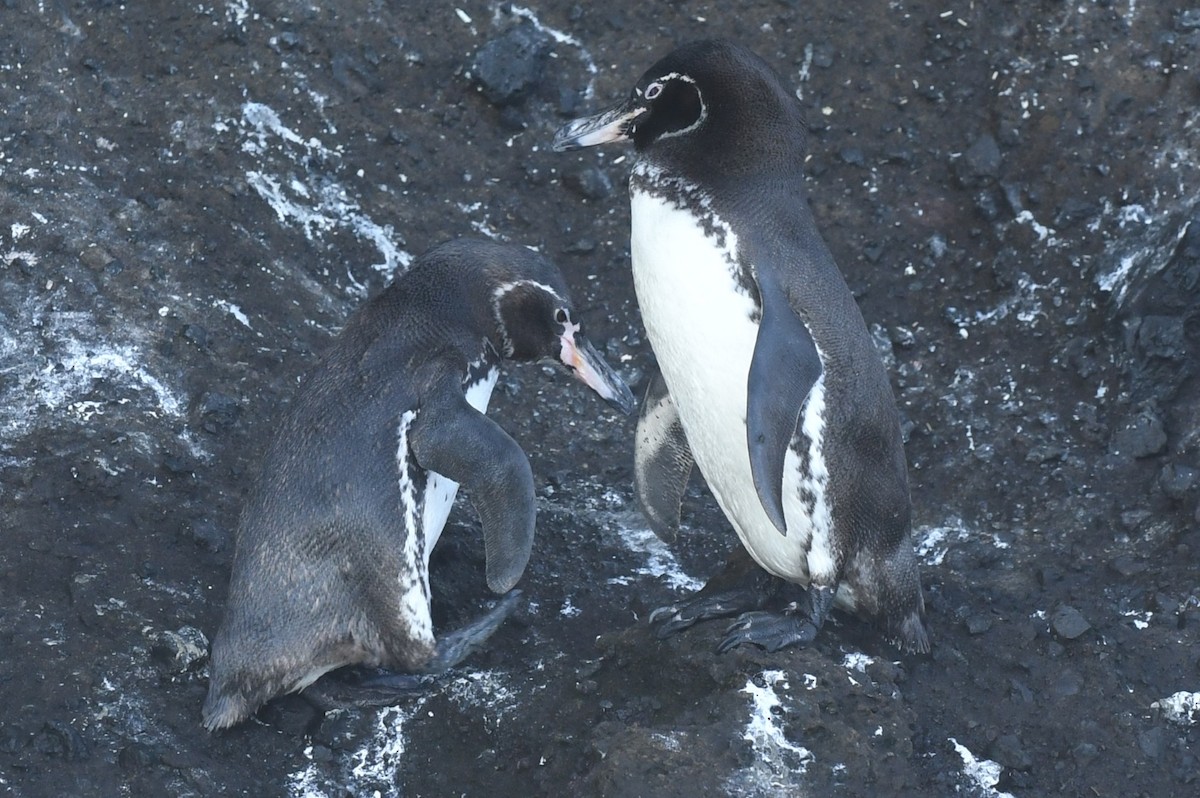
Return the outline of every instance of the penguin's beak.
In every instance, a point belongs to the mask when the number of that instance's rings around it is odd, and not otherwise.
[[[635,400],[630,389],[594,348],[588,340],[577,332],[578,325],[568,324],[561,336],[560,360],[577,379],[590,388],[599,396],[626,414],[632,413],[635,408]]]
[[[558,130],[552,144],[552,149],[557,152],[580,149],[607,143],[629,141],[636,127],[637,121],[649,110],[633,98],[611,108],[594,115],[573,120]]]

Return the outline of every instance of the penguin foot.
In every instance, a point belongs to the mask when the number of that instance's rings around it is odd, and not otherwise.
[[[438,639],[434,656],[419,673],[358,666],[346,667],[322,677],[299,694],[322,712],[351,708],[375,708],[395,705],[437,683],[439,677],[477,651],[518,605],[522,591],[513,590],[504,595],[491,610],[465,626]]]
[[[758,645],[771,652],[795,645],[806,645],[814,640],[830,613],[836,593],[836,588],[812,586],[808,591],[808,613],[798,612],[799,602],[792,601],[782,612],[762,611],[744,613],[726,630],[727,634],[718,647],[716,652],[723,653],[744,643]]]
[[[407,698],[428,688],[436,681],[434,676],[358,666],[349,666],[327,674],[302,691],[299,695],[323,714],[336,709],[355,709],[383,707],[396,705]]]
[[[771,575],[756,564],[742,546],[737,546],[731,551],[723,568],[709,580],[703,588],[683,601],[656,609],[649,616],[649,624],[661,624],[656,631],[657,638],[661,639],[705,620],[733,617],[750,611],[763,609],[777,594],[784,581]]]
[[[818,632],[818,627],[807,617],[791,614],[759,611],[742,614],[727,630],[727,635],[718,646],[717,653],[724,653],[744,643],[748,643],[760,646],[771,653],[793,645],[806,645],[814,640]]]
[[[656,636],[661,639],[688,628],[700,621],[733,616],[762,607],[767,597],[761,591],[751,588],[744,588],[705,595],[698,595],[688,601],[657,608],[649,615],[649,623],[653,625],[661,622],[656,631]]]

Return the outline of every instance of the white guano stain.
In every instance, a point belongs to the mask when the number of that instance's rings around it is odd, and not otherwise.
[[[617,522],[618,537],[628,550],[645,555],[646,564],[634,572],[638,574],[664,580],[671,588],[679,591],[694,592],[703,587],[704,582],[686,573],[668,547],[649,528]],[[609,580],[610,584],[629,584],[630,580],[625,577],[614,577]]]
[[[262,103],[248,102],[243,105],[239,121],[220,120],[212,126],[219,133],[237,129],[243,136],[241,150],[255,160],[255,167],[246,170],[246,182],[274,211],[281,225],[299,225],[308,241],[317,242],[336,230],[345,230],[377,249],[383,259],[371,267],[389,279],[412,262],[412,256],[401,247],[393,226],[375,223],[348,189],[332,175],[315,171],[310,162],[335,163],[342,157],[340,149],[330,149],[317,137],[305,138],[284,123],[277,112]],[[356,282],[352,287],[357,293],[365,292],[365,288]],[[290,174],[279,174],[280,165]]]
[[[1159,711],[1168,722],[1180,726],[1188,727],[1196,725],[1200,720],[1200,692],[1179,691],[1167,697],[1151,703],[1151,708]]]
[[[750,745],[753,756],[753,763],[732,773],[725,785],[728,794],[738,796],[779,795],[801,796],[807,793],[802,779],[815,758],[810,750],[788,739],[782,726],[783,710],[778,690],[790,690],[786,672],[779,670],[765,670],[756,679],[749,679],[741,692],[750,696],[750,716],[741,738]]]
[[[399,798],[403,795],[402,786],[397,783],[397,774],[406,746],[406,726],[419,714],[429,696],[418,696],[409,704],[381,709],[376,719],[374,733],[356,749],[330,763],[319,763],[313,757],[313,749],[310,744],[303,752],[309,763],[287,777],[287,793],[290,798],[328,798],[349,794],[357,796],[374,796],[378,798]]]
[[[133,341],[117,341],[104,334],[91,313],[82,311],[48,311],[31,298],[21,307],[11,326],[0,331],[0,374],[13,376],[12,387],[0,394],[0,435],[6,441],[23,438],[38,429],[58,423],[64,415],[83,422],[131,401],[127,396],[110,401],[84,400],[99,379],[110,382],[114,388],[126,388],[145,398],[148,413],[176,419],[186,416],[185,402],[144,363],[141,344],[136,341],[149,336],[130,324],[121,329]],[[206,459],[209,455],[186,428],[178,436],[195,458]]]
[[[954,738],[949,738],[949,742],[953,745],[963,762],[963,768],[962,772],[970,787],[976,789],[980,795],[990,798],[1014,798],[1011,793],[998,791],[994,788],[999,782],[1003,766],[991,760],[977,758],[974,754]]]
[[[218,299],[213,301],[213,306],[224,311],[230,315],[237,321],[247,328],[253,330],[248,318],[239,306],[228,301]]]

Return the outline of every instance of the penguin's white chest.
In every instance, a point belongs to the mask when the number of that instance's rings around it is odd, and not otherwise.
[[[433,550],[447,521],[457,495],[459,483],[436,472],[429,471],[428,475],[423,505],[423,527],[425,542],[424,558],[426,567]],[[483,379],[468,387],[465,392],[465,398],[472,407],[481,413],[486,413],[498,375],[498,370],[492,367]]]
[[[453,505],[459,486],[457,482],[433,471],[426,472],[424,491],[419,496],[413,470],[415,466],[408,441],[409,432],[418,412],[409,409],[400,416],[397,432],[397,462],[399,495],[404,528],[413,532],[420,526],[421,534],[410,534],[404,539],[398,571],[398,598],[400,617],[414,640],[422,640],[432,649],[434,642],[429,606],[430,596],[428,566],[430,556],[439,539]],[[486,411],[498,374],[497,369],[491,368],[482,380],[468,387],[464,395],[470,405],[481,412]]]
[[[634,189],[631,193],[631,248],[634,283],[645,327],[697,465],[716,499],[754,559],[771,573],[806,585],[812,576],[835,578],[829,543],[829,515],[825,498],[820,418],[823,410],[823,379],[811,391],[800,423],[816,436],[809,447],[809,469],[802,470],[799,456],[789,449],[784,464],[783,502],[788,535],[779,534],[762,507],[751,475],[746,426],[749,370],[759,330],[754,301],[737,277],[737,235],[714,216],[707,227],[692,213],[665,199]]]

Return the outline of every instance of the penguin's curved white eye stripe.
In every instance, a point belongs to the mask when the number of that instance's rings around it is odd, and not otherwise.
[[[659,96],[665,87],[666,83],[672,80],[679,80],[690,84],[695,85],[695,81],[690,77],[682,73],[672,72],[661,76],[648,85],[644,91],[640,88],[635,89],[636,94],[646,100],[652,100]]]
[[[664,84],[672,80],[680,80],[695,85],[695,80],[683,73],[672,72],[660,76],[655,82],[660,84]]]
[[[549,294],[561,302],[565,302],[564,298],[552,287],[540,282],[533,280],[520,280],[501,284],[494,289],[492,294],[493,300],[493,304],[497,306],[504,295],[521,286],[529,285],[537,288]]]
[[[533,286],[565,304],[566,300],[552,287],[543,283],[533,280],[519,280],[498,285],[492,292],[492,303],[493,315],[497,323],[497,329],[501,337],[505,357],[511,357],[513,353],[513,345],[506,328],[500,307],[505,295],[517,288],[523,286]]]
[[[701,93],[698,88],[696,90],[697,98],[700,104],[700,112],[696,119],[692,124],[678,130],[671,131],[661,134],[660,139],[664,139],[684,135],[697,129],[707,119],[707,106]],[[694,85],[694,82],[689,79],[681,78],[686,80]]]

